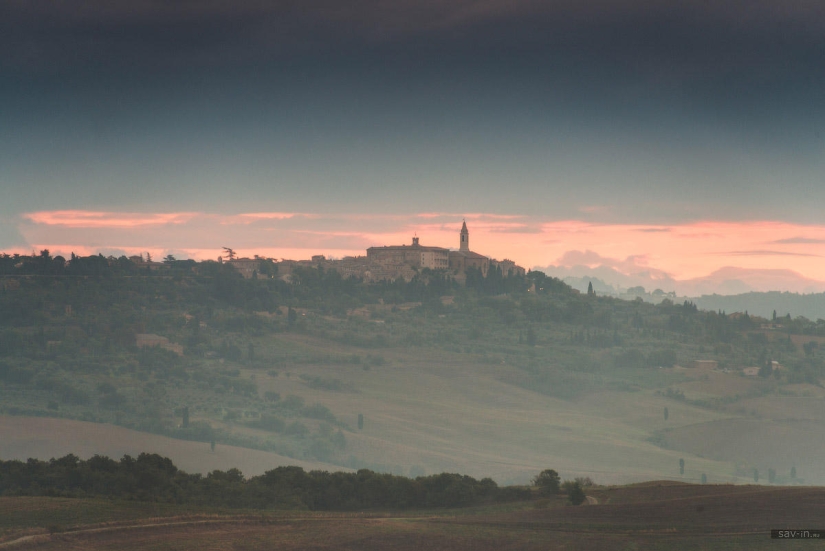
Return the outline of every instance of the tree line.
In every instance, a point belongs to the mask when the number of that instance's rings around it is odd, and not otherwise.
[[[460,507],[527,499],[533,495],[528,487],[499,487],[490,477],[478,480],[470,476],[448,473],[410,478],[363,469],[353,472],[306,471],[296,466],[278,467],[259,476],[247,478],[237,469],[217,470],[206,475],[185,473],[177,468],[170,459],[154,454],[142,453],[136,458],[127,455],[118,461],[98,454],[85,461],[72,454],[48,461],[33,459],[0,461],[0,496],[103,497],[128,500],[260,509],[295,509],[336,511]]]

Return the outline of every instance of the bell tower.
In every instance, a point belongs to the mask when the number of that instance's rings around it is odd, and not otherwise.
[[[469,252],[469,233],[466,225],[466,221],[464,221],[462,227],[460,234],[460,251]]]

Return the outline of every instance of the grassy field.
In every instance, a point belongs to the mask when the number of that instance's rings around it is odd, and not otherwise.
[[[439,351],[383,350],[385,364],[365,370],[357,366],[299,364],[273,374],[249,370],[242,375],[255,378],[260,394],[270,391],[302,397],[306,403],[321,403],[347,424],[345,453],[355,460],[351,467],[363,466],[405,475],[454,471],[478,477],[492,477],[500,483],[525,483],[540,470],[553,467],[566,478],[589,476],[605,484],[678,476],[678,459],[685,453],[663,449],[647,440],[654,431],[667,427],[678,427],[724,419],[730,415],[674,402],[648,389],[621,391],[605,389],[573,399],[554,398],[505,382],[520,375],[520,369],[506,364],[491,365]],[[283,457],[276,454],[221,445],[212,454],[207,443],[186,442],[131,431],[113,426],[55,419],[14,417],[0,419],[0,458],[22,458],[29,456],[46,458],[71,452],[85,458],[96,452],[118,457],[125,453],[153,452],[168,456],[185,471],[198,472],[236,467],[250,476],[286,463],[327,470],[343,467]],[[714,481],[735,481],[736,473],[728,462],[697,458],[691,461],[685,480],[696,480],[705,472]],[[346,391],[329,391],[310,387],[301,376],[341,380]],[[211,421],[218,426],[239,435],[266,437],[265,432],[237,423]],[[289,335],[293,346],[320,348],[324,343],[305,337]],[[355,428],[359,412],[365,419],[363,431]],[[663,421],[663,407],[670,407],[670,420]],[[318,421],[303,420],[317,431]],[[683,377],[668,373],[677,381]]]
[[[383,348],[380,365],[368,366],[338,362],[293,362],[275,369],[242,369],[240,377],[255,381],[260,397],[269,392],[298,396],[307,404],[323,404],[337,417],[347,443],[336,465],[220,444],[213,454],[208,444],[176,440],[108,425],[47,418],[0,417],[0,457],[25,459],[30,456],[44,458],[73,453],[85,458],[97,452],[114,457],[146,451],[168,456],[186,472],[199,472],[236,467],[251,476],[280,465],[296,464],[308,469],[329,470],[364,467],[406,475],[458,472],[476,477],[491,477],[501,484],[523,484],[544,468],[554,468],[565,478],[587,475],[603,485],[660,479],[698,482],[704,474],[710,482],[750,482],[753,468],[763,471],[764,483],[768,467],[787,474],[793,465],[808,484],[825,482],[825,471],[818,466],[825,447],[820,421],[825,419],[825,408],[816,387],[789,384],[781,393],[764,391],[764,383],[735,374],[684,369],[615,369],[589,374],[589,390],[569,398],[547,396],[518,383],[526,371],[507,362],[489,362],[470,354],[423,348]],[[262,354],[284,349],[293,357],[304,355],[344,357],[360,350],[324,339],[300,334],[281,334],[259,344]],[[216,418],[206,407],[193,407],[192,422],[203,420],[233,436],[263,440],[272,435],[242,422]],[[314,434],[323,429],[324,421],[301,419]],[[337,381],[335,389],[318,388],[311,380]],[[357,430],[357,414],[364,414],[364,429]],[[686,461],[685,474],[678,474],[680,458]],[[666,394],[666,388],[680,392],[685,398]],[[614,380],[623,380],[624,386],[616,389]]]
[[[691,485],[667,481],[619,487],[592,487],[588,492],[595,504],[576,507],[565,505],[563,497],[472,509],[419,512],[379,512],[348,514],[263,512],[231,515],[217,511],[180,511],[168,506],[75,500],[73,507],[61,498],[3,498],[0,502],[5,543],[30,535],[31,539],[14,544],[16,549],[159,550],[200,549],[205,551],[275,549],[374,550],[410,550],[423,551],[439,549],[478,550],[633,549],[656,550],[739,550],[819,548],[814,541],[774,541],[769,538],[770,529],[811,529],[819,526],[825,489],[727,485]]]
[[[733,373],[705,372],[684,368],[611,371],[611,376],[631,382],[635,377],[647,384],[620,390],[599,382],[599,374],[593,375],[592,390],[574,398],[563,399],[536,393],[513,383],[524,371],[506,363],[482,363],[464,354],[423,350],[414,355],[404,350],[382,350],[387,364],[366,371],[357,366],[295,364],[275,377],[258,373],[255,379],[261,389],[299,395],[309,402],[321,402],[354,427],[358,413],[365,414],[365,430],[347,433],[348,453],[366,458],[401,475],[418,466],[426,472],[455,471],[478,476],[491,476],[502,483],[523,483],[542,468],[553,467],[565,477],[589,476],[603,483],[621,483],[658,478],[699,481],[703,473],[713,482],[746,482],[752,479],[745,465],[784,471],[805,465],[809,483],[825,479],[825,475],[813,467],[819,454],[819,429],[813,425],[795,429],[780,423],[769,427],[793,440],[803,431],[812,445],[787,449],[785,456],[759,458],[743,448],[719,456],[676,436],[692,427],[707,427],[718,441],[734,436],[740,423],[750,423],[760,416],[774,418],[788,403],[807,410],[807,419],[825,419],[820,396],[805,397],[814,388],[790,388],[785,394],[761,393],[762,383]],[[347,391],[335,392],[308,388],[301,375],[341,380]],[[278,338],[289,341],[292,347],[330,346],[305,336],[290,335]],[[738,434],[756,450],[765,437],[751,431]],[[683,393],[687,399],[677,400],[662,393],[667,387]],[[686,458],[686,474],[678,475],[678,459]],[[346,348],[336,344],[335,351],[347,353]],[[667,420],[662,416],[665,406],[670,412]],[[758,409],[750,400],[759,399]]]
[[[579,295],[552,280],[544,293],[495,294],[442,285],[441,279],[373,286],[328,279],[315,270],[293,285],[272,280],[204,279],[179,273],[180,278],[115,278],[111,280],[21,280],[16,291],[0,297],[10,314],[0,336],[0,459],[49,458],[75,452],[78,456],[159,453],[190,473],[237,467],[249,477],[284,464],[327,470],[364,468],[409,476],[449,472],[492,478],[500,484],[524,484],[543,469],[556,469],[565,480],[583,475],[605,485],[657,479],[720,483],[749,483],[755,470],[775,472],[782,483],[825,484],[824,451],[825,391],[819,382],[825,372],[825,356],[815,345],[825,329],[808,320],[783,320],[782,328],[764,329],[767,320],[698,311],[693,305],[664,302],[658,306]],[[137,348],[137,334],[155,333],[182,347],[183,355],[160,348]],[[744,366],[767,365],[770,359],[785,366],[768,377],[744,377],[737,372]],[[686,369],[697,359],[714,359],[721,370]]]
[[[0,458],[24,460],[30,457],[45,459],[62,456],[71,453],[83,458],[98,454],[118,459],[127,454],[136,457],[142,452],[155,453],[168,457],[183,470],[192,473],[207,473],[216,469],[225,470],[236,468],[249,475],[256,475],[282,465],[298,465],[307,470],[319,469],[326,470],[342,468],[314,461],[303,461],[268,452],[218,444],[213,453],[209,443],[185,441],[127,429],[111,425],[61,419],[0,416]]]

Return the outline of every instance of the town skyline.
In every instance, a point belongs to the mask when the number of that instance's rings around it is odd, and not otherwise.
[[[458,249],[457,234],[465,218],[473,235],[473,248],[491,258],[510,259],[528,269],[540,269],[558,277],[590,275],[624,288],[636,285],[680,292],[680,283],[709,277],[715,272],[728,270],[727,280],[739,278],[754,285],[724,286],[725,278],[718,281],[720,294],[751,291],[823,292],[825,286],[817,276],[825,271],[822,257],[815,252],[825,240],[825,227],[774,222],[703,222],[679,225],[606,224],[573,220],[547,221],[541,218],[514,215],[435,213],[411,215],[329,215],[306,213],[243,213],[231,216],[201,213],[147,213],[137,214],[62,211],[34,213],[23,231],[34,238],[29,248],[10,248],[0,252],[26,254],[47,249],[54,255],[61,254],[130,256],[148,252],[157,260],[169,254],[181,259],[214,260],[222,253],[222,246],[231,246],[240,256],[291,259],[307,259],[317,254],[337,259],[362,255],[368,247],[406,244],[414,234],[423,245]],[[702,288],[708,292],[718,292],[711,281]],[[669,258],[667,252],[677,250],[677,258]],[[163,247],[149,245],[160,239]]]
[[[442,245],[466,216],[483,254],[512,258],[525,267],[582,266],[667,282],[702,278],[724,269],[755,271],[776,290],[818,288],[825,279],[825,184],[825,103],[825,6],[801,0],[763,2],[682,0],[662,6],[636,1],[613,5],[595,0],[545,2],[460,0],[441,5],[405,1],[304,4],[212,1],[171,6],[140,0],[126,8],[99,0],[86,0],[81,11],[53,3],[5,2],[0,8],[0,100],[4,105],[0,143],[0,251],[150,252],[195,258],[215,258],[221,246],[230,245],[243,253],[292,258],[318,253],[340,257],[377,245],[406,242],[416,232],[424,242]]]

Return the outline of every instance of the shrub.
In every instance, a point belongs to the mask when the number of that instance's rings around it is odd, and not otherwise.
[[[315,403],[314,405],[303,408],[301,412],[304,417],[321,420],[336,423],[336,416],[324,405]]]
[[[303,424],[297,421],[295,421],[286,427],[285,434],[298,437],[299,438],[303,438],[309,433],[309,429]]]
[[[294,395],[289,395],[281,402],[281,406],[285,409],[297,412],[301,410],[304,406],[304,399],[298,396]]]
[[[593,487],[594,483],[590,477],[577,477],[573,480],[577,483],[583,488]]]
[[[259,420],[252,425],[264,430],[272,432],[283,432],[286,426],[284,421],[279,417],[267,414],[262,414]]]
[[[577,506],[581,504],[586,500],[586,496],[581,486],[578,482],[574,481],[570,486],[568,493],[568,500],[572,505]]]
[[[546,469],[534,477],[532,481],[533,486],[537,487],[542,494],[554,494],[559,492],[560,486],[560,478],[558,473],[552,469]]]

